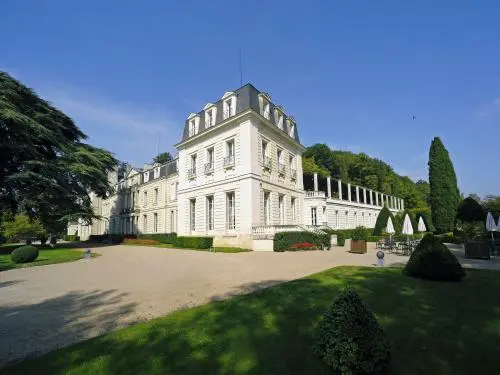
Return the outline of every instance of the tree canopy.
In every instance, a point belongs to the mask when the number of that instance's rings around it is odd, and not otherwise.
[[[399,197],[405,199],[405,207],[410,208],[424,208],[428,207],[429,184],[425,181],[421,180],[416,183],[408,177],[396,174],[390,165],[380,160],[370,157],[363,153],[357,154],[347,151],[332,150],[325,144],[316,144],[307,148],[303,155],[303,169],[305,173],[317,173],[322,176],[327,176],[347,182]]]
[[[0,72],[0,159],[0,209],[18,213],[23,212],[32,218],[37,218],[45,228],[51,231],[58,231],[66,227],[66,219],[76,214],[88,222],[94,216],[89,195],[90,191],[103,198],[109,190],[108,174],[115,166],[117,162],[113,155],[106,150],[94,147],[84,142],[87,137],[69,117],[5,72]]]
[[[455,221],[460,196],[457,185],[457,181],[455,171],[448,152],[439,137],[435,137],[432,142],[430,147],[428,164],[429,168],[430,198],[430,204],[432,215],[433,223],[437,233],[453,232]]]
[[[173,159],[170,153],[168,152],[163,152],[154,157],[153,160],[156,163],[160,164],[164,164],[169,162]]]

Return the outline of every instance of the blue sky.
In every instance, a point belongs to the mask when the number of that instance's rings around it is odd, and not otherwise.
[[[470,1],[346,1],[125,1],[26,1],[3,1],[0,28],[0,70],[6,70],[70,115],[89,136],[91,143],[111,150],[120,158],[139,165],[149,161],[156,154],[158,134],[162,150],[173,151],[173,145],[178,142],[186,116],[240,85],[238,50],[242,48],[243,80],[272,95],[273,100],[297,119],[303,145],[323,142],[335,148],[366,152],[391,164],[397,172],[416,179],[427,178],[427,158],[429,145],[434,136],[440,136],[451,154],[462,192],[484,194],[500,194],[500,2],[492,0]]]

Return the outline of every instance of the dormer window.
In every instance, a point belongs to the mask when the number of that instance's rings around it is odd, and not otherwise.
[[[156,167],[154,170],[154,177],[155,179],[159,177],[160,175],[160,167]]]
[[[191,137],[197,134],[198,133],[199,123],[199,116],[196,115],[196,114],[192,114],[188,117],[189,125],[189,136]]]
[[[211,127],[215,125],[216,117],[216,108],[213,104],[209,103],[204,107],[205,113],[205,128],[207,128]]]
[[[148,182],[149,180],[149,171],[148,171],[144,173],[143,176],[144,183]]]
[[[223,118],[226,119],[235,115],[236,109],[236,95],[232,92],[226,92],[223,97]]]
[[[263,113],[262,113],[265,118],[269,120],[270,118],[270,106],[269,102],[268,102],[264,100],[263,107]]]
[[[265,93],[261,93],[260,92],[259,97],[260,112],[263,117],[269,120],[270,120],[270,103],[271,101],[269,95]]]
[[[275,113],[275,120],[277,125],[280,130],[283,130],[283,126],[284,120],[283,112],[280,109],[276,108]]]
[[[295,134],[295,125],[293,121],[294,120],[288,120],[288,133],[290,137],[294,138]]]

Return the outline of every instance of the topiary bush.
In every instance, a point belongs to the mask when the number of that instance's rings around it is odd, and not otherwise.
[[[390,211],[385,205],[378,214],[374,229],[372,235],[375,236],[379,236],[384,234],[385,229],[387,226],[388,218],[390,217],[392,221],[395,228],[396,230],[396,221],[394,217]]]
[[[322,235],[311,232],[305,231],[291,231],[289,232],[280,232],[275,234],[273,244],[273,248],[275,252],[279,252],[288,251],[294,245],[300,243],[313,243],[316,247],[321,249],[325,246],[330,247],[330,235],[326,234]]]
[[[14,250],[11,254],[11,259],[13,263],[27,263],[32,262],[38,258],[39,253],[37,248],[33,246],[25,245],[27,246],[22,246]]]
[[[183,237],[179,236],[175,238],[174,247],[182,248],[201,249],[210,249],[213,245],[213,237],[207,237],[187,236]]]
[[[441,238],[428,233],[421,241],[412,254],[404,269],[404,273],[410,276],[424,279],[442,281],[460,281],[465,275],[465,270],[460,264],[457,259],[443,243]]]
[[[426,227],[426,231],[428,232],[432,232],[436,231],[432,223],[432,215],[430,209],[418,208],[416,209],[411,209],[411,212],[413,212],[417,223],[417,228],[418,226],[418,221],[421,216],[423,220]]]
[[[458,206],[456,219],[465,222],[475,222],[477,221],[484,222],[486,218],[486,213],[484,209],[474,198],[468,197],[463,200]]]
[[[377,321],[372,311],[362,300],[356,291],[349,289],[340,294],[333,303],[329,310],[325,312],[319,327],[319,335],[315,351],[333,370],[342,375],[363,374],[381,374],[388,368],[390,359],[390,352],[388,339],[384,331]]]

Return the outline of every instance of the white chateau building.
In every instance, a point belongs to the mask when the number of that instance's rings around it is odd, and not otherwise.
[[[181,142],[176,145],[178,157],[166,165],[148,165],[141,169],[131,168],[119,182],[115,171],[109,179],[115,193],[104,199],[91,196],[95,212],[104,218],[89,225],[75,223],[68,226],[68,234],[78,234],[83,241],[91,234],[118,233],[126,234],[175,232],[181,236],[214,236],[214,246],[235,246],[257,250],[272,250],[272,237],[278,231],[305,230],[317,231],[323,228],[346,229],[358,226],[374,227],[377,215],[385,203],[394,212],[405,209],[402,199],[328,178],[303,174],[301,156],[305,146],[300,143],[296,121],[281,106],[273,104],[269,95],[248,84],[236,90],[227,92],[216,102],[206,104],[202,111],[190,114],[186,121]]]

